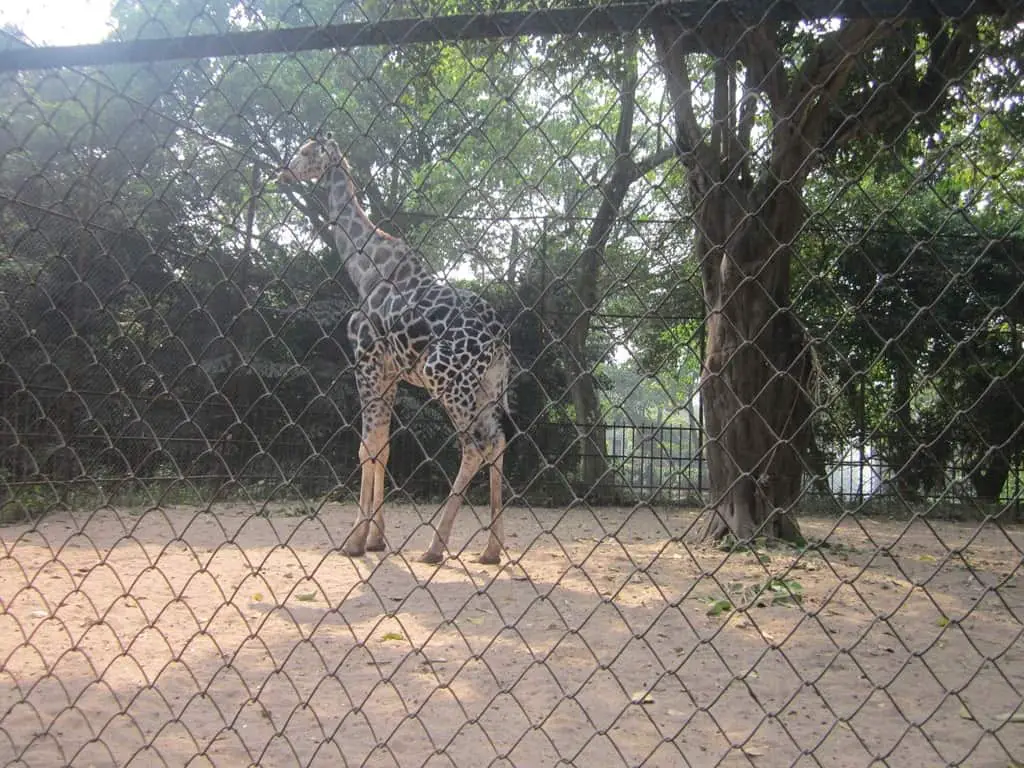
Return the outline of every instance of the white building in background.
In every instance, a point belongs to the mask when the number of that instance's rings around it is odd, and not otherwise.
[[[888,469],[880,458],[875,458],[873,448],[869,445],[862,448],[852,446],[832,468],[828,476],[829,487],[836,496],[842,499],[867,499],[881,488]]]

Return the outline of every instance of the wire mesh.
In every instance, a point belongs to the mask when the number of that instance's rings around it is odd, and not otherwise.
[[[1024,763],[1021,486],[1024,433],[1021,27],[1019,3],[639,3],[578,7],[116,0],[103,44],[46,47],[12,24],[0,31],[0,625],[0,761],[3,765],[700,766],[1018,765]],[[457,496],[465,501],[440,564],[421,562],[483,421],[458,422],[450,390],[429,387],[424,360],[443,361],[471,400],[488,382],[473,374],[485,349],[459,336],[481,307],[468,291],[494,309],[512,362],[496,401],[509,400],[500,478],[501,563],[473,562],[496,529],[486,469]],[[366,371],[387,370],[412,379],[381,394],[392,415],[386,442],[384,549],[348,556],[354,519],[373,514],[379,402],[365,395]],[[310,136],[329,152],[322,179],[283,184]],[[347,178],[372,231],[365,231],[338,184]],[[354,265],[369,253],[378,269],[369,290]]]

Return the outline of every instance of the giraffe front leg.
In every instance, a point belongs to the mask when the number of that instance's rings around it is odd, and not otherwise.
[[[373,464],[374,472],[372,503],[373,516],[372,521],[369,525],[369,532],[366,551],[382,551],[386,549],[384,537],[385,528],[384,511],[384,495],[386,471],[390,451],[389,444],[384,445]]]
[[[383,508],[386,465],[389,455],[390,425],[396,392],[394,375],[388,368],[386,356],[380,345],[370,346],[357,353],[361,361],[355,373],[362,411],[362,438],[359,450],[361,476],[359,511],[352,530],[342,548],[344,553],[351,556],[362,555],[367,549],[380,550],[384,548],[384,523]],[[353,315],[349,330],[350,337],[358,343],[367,327],[360,324],[360,315]]]
[[[372,513],[374,496],[375,470],[373,458],[364,439],[359,450],[359,456],[361,464],[361,480],[360,487],[359,508],[355,522],[341,549],[344,554],[350,557],[357,557],[364,554]]]
[[[368,549],[383,549],[383,500],[385,465],[388,456],[389,424],[385,423],[377,423],[375,428],[364,435],[359,451],[361,466],[361,479],[359,509],[355,523],[342,548],[343,553],[353,557],[362,555]]]
[[[462,502],[464,493],[483,462],[478,452],[464,448],[460,468],[452,487],[450,495],[445,504],[443,516],[434,534],[430,547],[420,558],[420,562],[435,564],[442,562],[454,522]]]

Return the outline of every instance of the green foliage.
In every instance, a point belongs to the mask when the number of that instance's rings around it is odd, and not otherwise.
[[[967,68],[961,83],[946,90],[933,111],[919,113],[920,120],[879,120],[889,127],[849,144],[810,182],[807,202],[812,215],[802,240],[794,274],[794,305],[811,331],[821,366],[828,380],[819,399],[827,403],[816,421],[819,445],[835,460],[853,445],[868,445],[890,468],[888,483],[907,501],[924,496],[993,501],[1014,490],[1013,470],[1024,458],[1024,436],[1015,428],[1024,416],[1024,349],[1018,341],[1024,308],[1018,288],[1024,273],[1024,233],[1019,212],[1024,179],[1019,162],[1021,107],[1017,96],[1023,36],[993,20],[979,19],[977,26],[981,66]],[[908,31],[887,46],[893,51],[922,42]]]
[[[51,486],[41,482],[13,482],[9,472],[0,468],[0,525],[10,525],[37,518],[53,510],[59,503],[59,498],[55,495]]]
[[[793,607],[803,604],[803,585],[795,580],[770,577],[763,581],[754,583],[732,582],[726,584],[724,597],[707,597],[702,599],[707,605],[706,613],[710,616],[717,616],[734,611],[744,611],[757,607]]]
[[[510,323],[518,371],[512,394],[515,421],[527,435],[510,446],[512,485],[554,500],[571,499],[578,446],[572,372],[564,343],[580,311],[579,263],[614,155],[628,47],[617,37],[428,44],[112,67],[100,71],[27,73],[0,76],[0,349],[0,400],[10,425],[0,446],[10,504],[29,510],[53,506],[44,481],[131,476],[149,481],[145,494],[178,477],[196,477],[221,490],[230,480],[271,495],[284,488],[320,494],[352,483],[359,415],[344,330],[354,294],[325,231],[323,189],[281,190],[270,181],[274,170],[310,132],[333,130],[351,159],[366,207],[385,229],[405,236],[437,271],[484,294]],[[926,124],[846,145],[812,181],[807,203],[813,214],[794,267],[793,305],[810,330],[833,393],[817,423],[824,448],[835,455],[852,442],[869,440],[896,471],[903,490],[923,493],[949,484],[936,468],[955,462],[972,468],[975,495],[999,493],[1024,457],[1024,368],[1021,364],[1022,276],[1019,140],[1024,123],[1019,97],[1018,37],[983,22],[986,62],[950,93],[948,108]],[[669,163],[634,181],[604,251],[594,315],[580,362],[603,389],[598,416],[640,423],[688,424],[700,381],[704,308],[682,165]],[[465,10],[458,4],[267,2],[257,8],[223,0],[125,0],[115,5],[118,37],[135,39]],[[398,402],[391,470],[394,483],[425,498],[444,493],[457,451],[446,416],[419,392],[403,389]],[[662,150],[674,137],[651,45],[638,43],[638,113],[631,140],[633,161]],[[810,58],[822,31],[782,24],[778,43],[790,68]],[[887,51],[851,79],[836,112],[873,78],[899,75]],[[694,82],[706,85],[710,58],[696,57]],[[921,44],[912,33],[892,43],[892,51]],[[754,136],[770,127],[761,113]],[[697,87],[697,112],[709,105]]]
[[[22,204],[1,209],[4,290],[5,412],[19,425],[40,424],[5,461],[19,478],[37,475],[68,481],[81,476],[196,477],[216,488],[231,480],[268,493],[281,483],[319,493],[352,481],[359,417],[344,328],[354,293],[323,230],[323,198],[319,190],[280,191],[269,180],[273,169],[311,131],[332,130],[343,141],[372,216],[413,243],[440,274],[452,270],[495,303],[513,326],[513,344],[523,369],[512,394],[517,424],[532,435],[510,447],[512,482],[559,495],[575,451],[564,349],[556,343],[572,322],[574,267],[587,218],[599,204],[599,177],[610,162],[608,137],[616,123],[615,54],[599,76],[577,62],[551,68],[546,44],[465,43],[123,66],[92,74],[12,75],[0,82],[0,103],[11,118],[0,131],[0,190]],[[117,35],[126,39],[247,29],[265,23],[304,24],[349,18],[329,4],[263,5],[260,11],[196,0],[171,4],[140,0],[116,5]],[[396,484],[417,495],[439,495],[452,477],[456,449],[446,417],[420,393],[403,390],[398,403],[391,471]],[[643,239],[626,232],[608,248],[608,286],[646,265]],[[591,333],[586,352],[596,361],[610,355],[614,326]],[[656,213],[658,195],[638,194],[630,202],[639,215]],[[638,150],[657,140],[649,123],[638,128]]]
[[[811,328],[833,386],[842,396],[822,422],[819,436],[840,450],[863,435],[893,470],[901,492],[908,496],[937,491],[951,481],[944,468],[957,463],[970,469],[974,493],[983,498],[997,498],[1011,469],[1024,455],[1024,437],[1015,427],[1024,416],[1024,369],[1019,339],[1024,307],[1018,288],[1024,269],[1024,235],[1015,219],[993,213],[1002,206],[985,203],[965,183],[964,164],[947,165],[942,156],[927,186],[919,184],[920,172],[894,173],[880,179],[867,179],[828,201],[828,228],[805,239],[797,279],[801,310]]]

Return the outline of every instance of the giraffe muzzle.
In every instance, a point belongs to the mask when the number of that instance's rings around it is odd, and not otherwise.
[[[289,184],[297,182],[298,179],[294,172],[289,168],[282,168],[280,171],[276,179],[277,183],[282,184]]]

